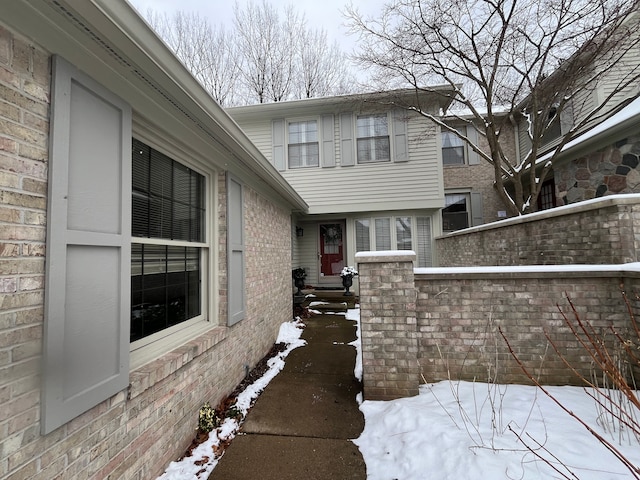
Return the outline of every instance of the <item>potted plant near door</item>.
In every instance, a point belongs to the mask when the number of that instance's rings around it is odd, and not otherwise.
[[[346,266],[341,271],[340,275],[342,279],[342,283],[346,290],[345,291],[344,296],[352,296],[353,294],[349,290],[353,283],[353,277],[359,275],[355,268],[350,266]]]
[[[305,286],[306,271],[303,267],[298,267],[292,270],[292,277],[294,281],[294,285],[296,286],[297,290],[296,295],[302,295],[301,289]]]

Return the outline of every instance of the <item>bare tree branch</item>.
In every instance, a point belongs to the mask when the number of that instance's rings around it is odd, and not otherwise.
[[[535,210],[542,183],[565,145],[591,125],[616,111],[623,99],[632,99],[639,95],[640,67],[637,53],[640,47],[638,0],[392,0],[378,18],[365,18],[352,6],[346,13],[352,32],[360,35],[360,49],[357,58],[361,66],[371,69],[379,89],[408,87],[434,92],[443,84],[458,88],[448,114],[471,120],[480,137],[488,144],[488,152],[482,154],[479,144],[466,137],[462,139],[486,161],[493,165],[496,191],[513,216]],[[506,131],[523,125],[529,146],[518,159],[508,157],[502,145]],[[570,124],[559,140],[549,140],[559,120]],[[542,165],[535,165],[542,152],[548,154],[548,161]],[[417,108],[420,113],[434,121],[436,116]]]

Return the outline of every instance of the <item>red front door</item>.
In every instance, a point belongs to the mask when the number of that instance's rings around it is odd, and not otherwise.
[[[325,223],[319,225],[319,248],[320,270],[320,282],[329,283],[335,283],[339,278],[340,273],[344,265],[344,223],[339,222],[333,223]]]

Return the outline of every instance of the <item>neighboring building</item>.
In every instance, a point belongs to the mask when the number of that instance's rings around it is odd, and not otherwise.
[[[436,262],[433,256],[433,238],[442,233],[441,210],[445,205],[440,132],[435,124],[419,114],[392,106],[398,98],[415,97],[415,91],[394,91],[382,93],[321,98],[230,108],[226,110],[309,205],[308,212],[295,215],[293,266],[303,266],[307,272],[307,283],[318,286],[336,286],[340,284],[339,274],[344,265],[354,265],[356,251],[381,250],[414,250],[417,254],[417,266],[430,266]],[[432,94],[420,97],[421,107],[436,112],[448,105],[447,87],[443,87],[440,95]]]
[[[0,478],[52,479],[153,478],[186,450],[194,436],[199,408],[207,401],[217,405],[271,348],[281,323],[291,319],[291,215],[308,206],[124,0],[14,0],[3,2],[0,26],[0,404]]]
[[[553,162],[553,169],[545,178],[537,205],[540,210],[613,194],[640,192],[640,107],[637,99],[640,94],[640,15],[636,12],[626,19],[620,28],[621,35],[609,36],[619,42],[612,57],[622,52],[617,63],[610,65],[611,59],[607,57],[596,59],[585,73],[587,79],[595,69],[604,72],[596,81],[587,81],[578,92],[565,92],[571,99],[557,115],[553,108],[549,113],[551,127],[544,138],[546,142],[539,154],[536,162],[539,168],[546,163],[552,151],[568,133],[572,133],[572,138]],[[518,150],[524,154],[530,150],[531,144],[526,134],[528,126],[522,117],[518,129]],[[558,87],[552,83],[556,75],[564,75],[559,71],[550,77],[552,89]]]
[[[442,231],[446,233],[499,220],[506,217],[507,213],[494,187],[494,167],[483,159],[469,147],[467,143],[451,132],[442,130],[441,140],[445,205],[442,211]],[[458,117],[445,118],[447,124],[455,127],[483,151],[489,151],[485,138],[478,138],[477,132],[468,125],[462,124],[462,119],[471,122],[470,118]],[[510,158],[515,158],[515,135],[506,123],[501,134],[502,148]]]

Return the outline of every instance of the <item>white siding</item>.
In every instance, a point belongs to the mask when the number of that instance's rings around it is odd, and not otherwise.
[[[253,121],[249,123],[242,123],[240,126],[256,146],[271,163],[272,161],[272,129],[271,118],[259,121]]]
[[[441,164],[437,143],[435,126],[422,117],[414,115],[408,121],[407,129],[410,155],[408,162],[388,162],[340,167],[340,141],[334,142],[336,167],[330,168],[315,168],[289,169],[282,172],[283,175],[310,206],[309,213],[336,213],[378,210],[415,208],[437,208],[442,205],[444,196],[441,178]],[[248,123],[241,123],[241,127],[263,153],[267,159],[271,160],[271,119],[261,121],[252,121]],[[334,115],[335,138],[339,140],[339,115]]]

